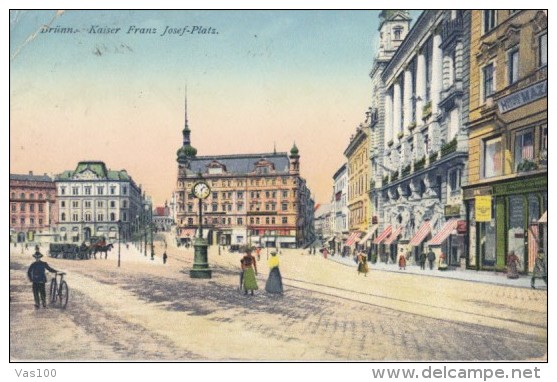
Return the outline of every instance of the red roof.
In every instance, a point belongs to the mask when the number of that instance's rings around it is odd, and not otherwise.
[[[165,207],[156,207],[155,210],[154,215],[157,216],[168,216],[168,215],[165,210]]]

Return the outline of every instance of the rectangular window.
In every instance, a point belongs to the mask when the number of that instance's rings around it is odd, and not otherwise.
[[[72,195],[78,195],[78,187],[72,187]]]
[[[21,212],[25,212],[25,204],[20,204],[20,210]]]
[[[115,201],[110,201],[110,208],[115,208],[116,206],[116,205]]]
[[[97,201],[97,207],[99,208],[103,208],[104,204],[103,205],[103,201]]]
[[[492,63],[490,63],[482,69],[483,73],[483,99],[484,101],[494,93],[494,67]]]
[[[187,209],[188,207],[188,212],[191,212],[189,213],[193,212],[193,206],[192,204],[188,204]]]
[[[61,187],[60,189],[60,193],[61,195],[65,195],[66,189],[65,187]]]
[[[127,208],[127,200],[123,200],[122,203],[122,208]]]
[[[11,205],[11,210],[12,212],[16,212],[16,205],[17,204],[13,203]]]
[[[85,186],[84,189],[85,195],[91,195],[91,186]]]
[[[110,189],[110,194],[113,195],[116,193],[116,188],[115,186],[111,186]]]
[[[38,210],[41,214],[43,212],[44,208],[43,209],[43,204],[39,204],[38,206]]]
[[[104,191],[104,187],[102,186],[97,186],[97,194],[99,195],[103,195]]]
[[[515,50],[510,51],[508,55],[508,67],[509,85],[515,83],[519,78],[519,50],[517,49],[513,49]]]
[[[212,212],[217,212],[218,210],[218,204],[212,204]]]
[[[286,203],[282,203],[282,211],[287,211],[288,208],[288,204]]]
[[[84,203],[84,207],[86,208],[90,208],[91,206],[91,201],[85,201]]]
[[[287,224],[288,220],[288,218],[286,217],[282,217],[282,224]]]
[[[29,212],[34,212],[34,204],[30,204],[29,207]]]
[[[78,208],[79,206],[79,202],[77,201],[72,201],[72,208]]]
[[[533,161],[534,157],[534,132],[533,128],[532,128],[517,132],[515,139],[514,151],[515,159],[515,170],[517,171],[519,166],[522,166],[524,161]]]
[[[502,141],[501,137],[494,138],[484,141],[484,148],[483,157],[484,161],[483,166],[483,177],[486,178],[502,175],[503,171],[503,158]]]
[[[98,214],[97,217],[97,221],[100,222],[104,221],[104,215],[102,214]]]
[[[122,186],[122,193],[123,195],[127,195],[127,186]]]
[[[448,176],[448,180],[449,194],[453,194],[459,191],[460,189],[460,169],[456,168],[456,169],[449,170]]]
[[[42,226],[43,224],[43,219],[41,218],[39,218],[38,222],[40,223],[38,224]]]
[[[237,224],[239,225],[243,225],[243,219],[241,218],[237,218]]]
[[[79,220],[78,215],[79,214],[74,214],[76,213],[72,214],[72,220],[73,222],[77,222]]]
[[[238,191],[237,194],[237,198],[241,199],[242,197],[243,199],[243,193],[242,191]]]
[[[91,220],[91,214],[89,213],[85,213],[85,220],[86,222],[90,222]]]
[[[25,225],[25,218],[20,218],[20,225],[23,225],[21,226]]]
[[[539,44],[538,48],[539,52],[538,54],[539,66],[542,67],[547,65],[547,55],[548,51],[547,42],[547,34],[542,34],[544,35],[539,36]]]
[[[484,10],[483,13],[483,33],[487,33],[493,29],[496,25],[496,10]]]
[[[548,130],[547,125],[542,125],[541,128],[541,132],[540,147],[541,151],[546,150],[548,150]]]

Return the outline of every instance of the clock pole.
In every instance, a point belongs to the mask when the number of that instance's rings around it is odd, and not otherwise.
[[[208,261],[207,247],[208,247],[207,241],[203,238],[202,231],[202,197],[193,193],[198,198],[199,218],[198,230],[199,232],[197,236],[194,241],[194,262],[193,267],[190,271],[190,278],[200,278],[207,279],[212,277],[212,272],[209,268]]]

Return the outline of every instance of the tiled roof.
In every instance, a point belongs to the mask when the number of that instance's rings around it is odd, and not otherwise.
[[[206,173],[208,164],[214,161],[216,161],[226,166],[226,174],[246,174],[254,171],[256,162],[263,158],[270,162],[274,165],[276,173],[281,174],[287,174],[289,171],[289,159],[287,153],[284,152],[280,153],[243,154],[234,155],[199,156],[191,160],[191,171],[194,173]]]
[[[65,180],[70,179],[76,174],[83,172],[87,170],[94,172],[100,179],[117,180],[130,180],[129,176],[125,170],[118,171],[108,170],[104,162],[100,161],[83,161],[78,163],[77,168],[73,171],[69,170],[62,173],[57,176],[55,180]]]
[[[25,181],[46,182],[51,182],[52,180],[49,176],[45,175],[28,175],[14,174],[10,174],[10,180]]]

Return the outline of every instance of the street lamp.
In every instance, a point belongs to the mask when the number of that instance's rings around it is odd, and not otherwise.
[[[120,263],[121,247],[121,230],[122,224],[121,220],[119,220],[117,221],[118,231],[118,267],[120,267]]]

